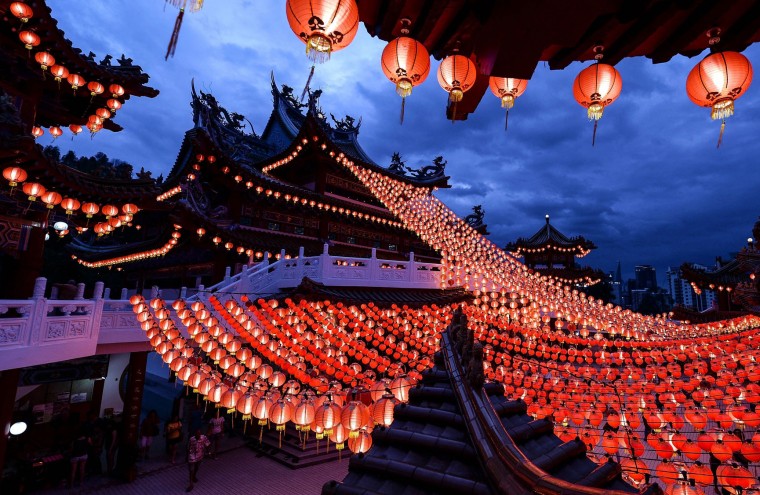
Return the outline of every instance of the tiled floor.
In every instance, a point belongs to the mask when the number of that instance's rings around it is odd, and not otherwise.
[[[328,463],[296,470],[292,470],[265,457],[261,457],[244,445],[240,439],[226,439],[216,460],[207,459],[202,462],[198,474],[199,481],[191,493],[195,495],[210,494],[240,495],[309,494],[318,495],[323,484],[331,480],[341,480],[346,476],[348,468],[348,456],[339,462]],[[35,493],[46,495],[82,494],[117,495],[161,495],[184,494],[188,484],[188,469],[184,461],[172,466],[164,460],[152,459],[138,464],[140,473],[136,481],[128,484],[97,477],[86,479],[83,485],[73,490],[62,488]],[[176,458],[184,459],[181,452]]]

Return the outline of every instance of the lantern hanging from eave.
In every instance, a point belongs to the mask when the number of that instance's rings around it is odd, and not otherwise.
[[[55,64],[55,58],[49,53],[45,51],[41,52],[37,52],[35,55],[35,59],[40,66],[43,72],[43,80],[45,77],[46,71]]]
[[[80,134],[83,130],[82,125],[72,124],[68,126],[73,135],[72,138],[72,141],[74,136]]]
[[[12,188],[16,187],[20,182],[24,182],[27,177],[27,172],[23,169],[19,167],[11,166],[13,167],[8,167],[3,170],[3,177],[9,182],[9,186]]]
[[[76,210],[80,209],[80,203],[78,200],[70,198],[64,198],[61,203],[61,207],[65,210],[66,215],[70,215]]]
[[[10,10],[12,14],[16,17],[21,20],[22,23],[26,23],[29,19],[33,17],[33,11],[30,6],[23,2],[13,2],[10,6]]]
[[[108,99],[106,105],[111,112],[113,114],[121,108],[122,104],[120,101],[114,98],[110,98],[112,99]]]
[[[90,92],[91,96],[91,102],[94,97],[103,93],[104,91],[104,86],[100,82],[94,81],[92,81],[87,84],[87,88]]]
[[[53,209],[57,205],[61,203],[63,198],[59,193],[52,191],[47,191],[41,195],[41,201],[46,204],[48,209]]]
[[[60,84],[61,80],[68,77],[70,71],[66,67],[59,64],[55,64],[50,68],[51,74],[54,78],[54,79],[58,84],[60,90]]]
[[[381,58],[381,65],[384,73],[391,82],[395,83],[397,94],[402,97],[401,115],[400,120],[403,125],[405,100],[407,96],[411,95],[413,87],[423,83],[428,76],[430,68],[430,59],[428,51],[423,44],[416,40],[407,36],[409,27],[405,24],[401,36],[389,42],[384,49]]]
[[[83,87],[86,83],[85,79],[79,74],[70,73],[68,77],[67,76],[67,81],[71,86],[75,94],[79,87]]]
[[[33,47],[39,46],[40,42],[40,38],[35,32],[31,31],[24,30],[24,31],[19,32],[19,38],[24,45],[27,50],[31,51]]]
[[[489,81],[489,86],[493,94],[501,99],[501,107],[506,109],[505,126],[507,130],[509,110],[514,106],[515,99],[522,95],[527,88],[528,80],[513,78],[490,76]]]
[[[753,71],[750,61],[742,53],[731,51],[710,53],[692,69],[687,78],[686,85],[686,92],[691,101],[700,106],[711,108],[711,119],[716,120],[722,120],[720,133],[717,146],[720,146],[725,128],[725,119],[734,114],[734,101],[745,93],[752,81]]]
[[[588,118],[594,122],[594,127],[592,139],[592,147],[595,143],[595,138],[598,120],[602,118],[604,108],[614,102],[620,94],[622,87],[622,79],[618,71],[612,65],[597,62],[582,70],[575,79],[573,86],[573,94],[576,101],[587,109]]]
[[[36,138],[38,138],[44,134],[44,130],[41,127],[37,126],[33,126],[31,132],[32,135]]]
[[[36,201],[36,199],[44,194],[46,190],[41,184],[33,182],[26,182],[22,187],[23,192],[28,196],[28,201]]]
[[[292,30],[306,45],[306,53],[308,58],[316,63],[322,63],[328,60],[332,52],[343,49],[350,44],[358,31],[359,21],[359,13],[355,0],[287,0],[286,5],[287,20]]]
[[[173,57],[175,53],[179,35],[185,11],[188,10],[190,13],[200,11],[203,6],[204,0],[166,0],[166,3],[169,3],[175,7],[179,8],[179,11],[167,49],[165,56],[165,61],[171,56]]]
[[[49,133],[52,135],[54,140],[61,136],[62,134],[62,130],[60,127],[56,126],[51,126],[49,129]]]
[[[456,118],[456,104],[462,100],[464,93],[470,89],[476,80],[476,69],[475,64],[467,57],[456,53],[443,59],[440,64],[437,74],[438,81],[440,85],[449,95],[449,102],[453,104],[452,117],[452,123]]]

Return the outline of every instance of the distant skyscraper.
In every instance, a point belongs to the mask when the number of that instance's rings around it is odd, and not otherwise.
[[[681,277],[681,273],[680,268],[669,267],[667,272],[668,290],[673,300],[674,304],[699,311],[703,311],[709,309],[714,305],[715,297],[714,291],[708,290],[702,290],[700,294],[697,294],[689,281]]]
[[[635,267],[636,289],[641,290],[656,290],[658,286],[656,276],[656,269],[650,265],[638,265]]]
[[[613,289],[613,293],[615,297],[615,302],[622,307],[625,307],[626,301],[624,300],[623,293],[624,295],[621,267],[620,261],[618,261],[616,270],[613,275],[611,284]]]

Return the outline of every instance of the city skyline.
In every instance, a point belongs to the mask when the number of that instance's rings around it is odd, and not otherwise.
[[[716,258],[742,249],[757,217],[755,197],[760,178],[753,171],[753,157],[760,154],[760,144],[752,137],[760,107],[758,92],[753,86],[737,103],[736,115],[728,120],[723,147],[715,149],[720,124],[710,121],[709,110],[691,104],[684,91],[686,74],[702,57],[678,58],[656,66],[644,58],[626,59],[616,66],[624,79],[622,97],[607,109],[600,123],[595,147],[591,146],[592,127],[583,110],[572,98],[571,81],[586,64],[574,63],[562,71],[551,71],[539,64],[525,93],[511,110],[509,132],[503,130],[504,115],[497,99],[487,91],[477,111],[467,121],[451,124],[444,116],[446,96],[434,77],[439,62],[431,59],[431,75],[407,100],[405,125],[399,126],[400,99],[380,69],[379,58],[385,43],[369,36],[362,25],[354,43],[317,68],[311,87],[323,89],[322,107],[340,119],[347,114],[362,119],[360,142],[373,160],[386,167],[392,153],[398,151],[415,168],[443,154],[453,187],[436,194],[461,217],[467,215],[473,205],[483,204],[492,240],[500,245],[535,232],[550,213],[553,225],[568,236],[582,235],[600,247],[579,262],[610,272],[620,259],[625,279],[632,277],[635,264],[653,264],[662,279],[667,268],[689,261],[711,266]],[[152,76],[151,83],[162,92],[156,99],[130,99],[115,119],[126,129],[118,134],[104,132],[90,140],[81,135],[72,142],[65,136],[52,144],[89,156],[99,151],[165,176],[171,168],[185,131],[191,128],[190,81],[215,95],[222,106],[245,115],[260,134],[271,110],[270,71],[279,83],[294,86],[299,94],[311,69],[300,42],[288,28],[282,1],[257,6],[249,2],[208,3],[200,13],[186,14],[175,58],[164,63],[163,56],[177,10],[150,1],[117,2],[107,5],[54,1],[49,2],[61,28],[79,49],[96,52],[98,61],[108,52],[118,58],[123,52]],[[760,50],[754,45],[743,53],[755,62]],[[140,14],[140,28],[129,20]],[[51,145],[47,134],[38,142]],[[109,30],[93,29],[107,24]],[[86,19],[76,12],[88,12]]]

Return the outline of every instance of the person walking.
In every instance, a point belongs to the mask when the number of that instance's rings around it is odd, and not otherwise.
[[[86,432],[86,430],[83,426],[78,433],[72,444],[70,458],[70,463],[71,467],[69,479],[69,487],[73,488],[78,473],[79,477],[77,484],[81,484],[84,480],[85,472],[88,456],[88,452],[91,443],[90,438]]]
[[[209,421],[209,430],[210,440],[213,446],[210,453],[211,459],[216,459],[219,452],[220,444],[224,430],[225,418],[217,412],[217,415]]]
[[[194,436],[190,437],[187,448],[187,455],[189,474],[189,484],[185,491],[189,492],[194,488],[194,484],[198,482],[197,474],[200,464],[204,457],[206,451],[210,445],[210,442],[206,436],[202,434],[201,429],[197,429]]]
[[[160,422],[156,410],[151,410],[141,424],[140,431],[140,457],[146,460],[149,458],[149,453],[153,440],[159,433],[159,426]]]
[[[178,445],[182,440],[182,424],[178,415],[175,414],[170,421],[166,423],[165,430],[166,443],[167,453],[170,463],[174,464],[175,462]]]

